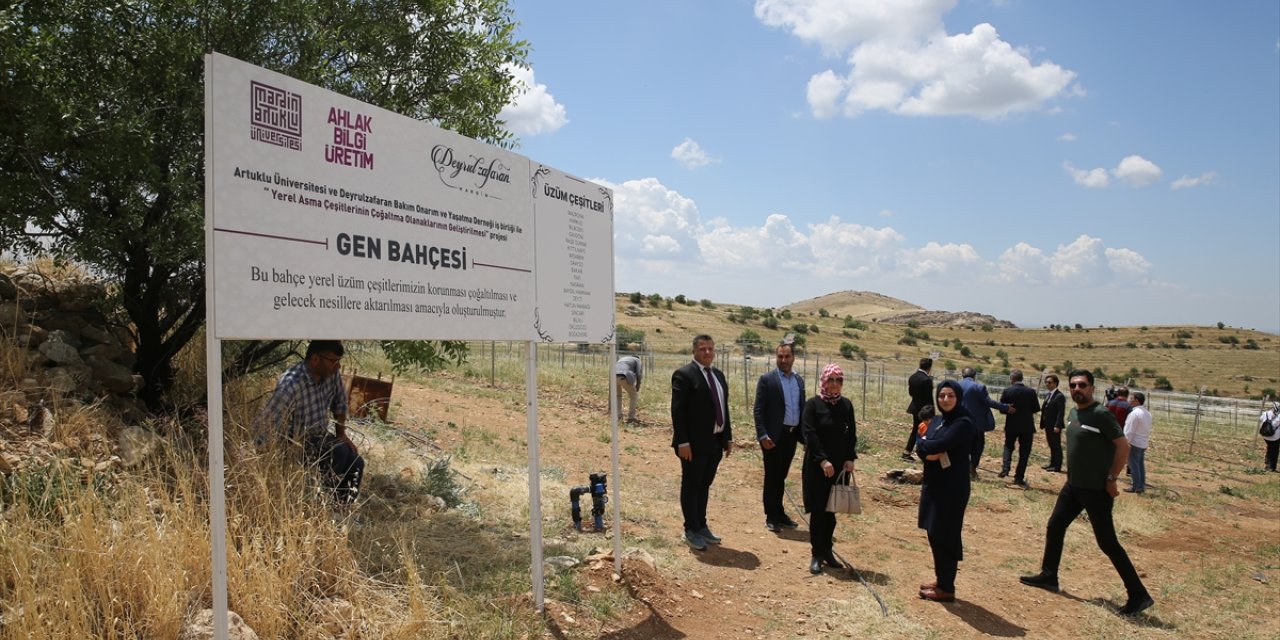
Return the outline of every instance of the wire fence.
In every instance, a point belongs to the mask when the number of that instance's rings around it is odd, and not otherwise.
[[[1146,407],[1153,415],[1155,430],[1152,442],[1167,455],[1186,455],[1236,464],[1246,458],[1253,458],[1262,446],[1257,432],[1258,416],[1268,405],[1262,401],[1129,387],[1146,394]],[[839,353],[798,349],[793,369],[805,377],[811,394],[823,367],[830,363],[841,364],[845,379],[844,394],[854,401],[860,415],[910,424],[905,412],[908,403],[907,380],[916,369],[916,363],[876,361],[846,358]],[[774,368],[773,354],[732,345],[727,349],[718,344],[716,366],[723,371],[730,387],[731,410],[744,417],[750,417],[758,377]],[[613,367],[607,345],[537,345],[538,367],[558,367],[562,369],[601,370],[603,379]],[[487,364],[491,384],[500,368],[508,369],[518,362],[523,367],[527,342],[471,342],[470,366],[482,371]],[[619,350],[618,355],[633,355],[641,359],[647,386],[662,385],[673,370],[692,360],[689,353]],[[1010,382],[1007,375],[982,373],[977,376],[996,398]],[[1024,382],[1043,396],[1043,375],[1053,372],[1026,371]],[[941,370],[935,365],[933,372],[935,380],[960,379],[960,371]],[[1101,386],[1097,391],[1099,401],[1103,401]]]

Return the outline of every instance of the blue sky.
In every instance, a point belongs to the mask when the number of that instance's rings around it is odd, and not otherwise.
[[[1058,323],[1097,325],[1216,324],[1280,332],[1280,2],[1156,0],[1046,2],[1027,0],[653,0],[641,3],[513,0],[520,37],[531,42],[530,68],[515,70],[523,93],[504,113],[523,155],[614,188],[616,289],[774,307],[841,290],[872,290],[932,309],[979,311],[1029,327]]]

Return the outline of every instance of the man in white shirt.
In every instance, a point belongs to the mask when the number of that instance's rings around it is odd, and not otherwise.
[[[1123,490],[1130,493],[1141,494],[1145,492],[1145,452],[1148,447],[1153,424],[1152,415],[1145,408],[1145,394],[1141,392],[1133,392],[1131,399],[1132,408],[1126,419],[1124,425],[1124,434],[1130,445],[1128,457],[1128,464],[1132,478],[1131,486]]]

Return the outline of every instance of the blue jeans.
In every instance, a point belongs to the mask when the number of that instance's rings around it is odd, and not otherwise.
[[[1131,445],[1129,450],[1128,459],[1128,464],[1132,478],[1132,489],[1136,492],[1145,491],[1145,448],[1137,447]]]

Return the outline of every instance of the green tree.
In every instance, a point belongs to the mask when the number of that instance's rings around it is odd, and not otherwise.
[[[509,146],[515,141],[497,116],[514,91],[508,64],[524,64],[528,44],[515,39],[515,22],[505,0],[466,0],[428,3],[412,0],[359,0],[339,3],[208,0],[115,3],[66,0],[7,4],[0,17],[0,187],[0,249],[54,257],[83,264],[114,282],[111,290],[137,345],[135,371],[146,379],[141,398],[158,409],[174,379],[173,358],[199,331],[205,318],[203,216],[203,53],[214,50],[483,141]]]

